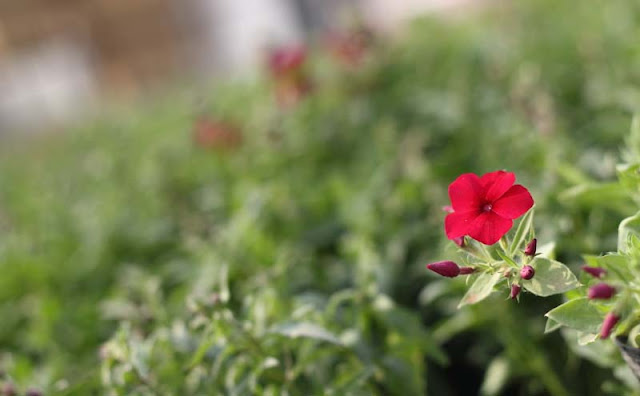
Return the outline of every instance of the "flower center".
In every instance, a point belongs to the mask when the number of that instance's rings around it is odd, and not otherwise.
[[[492,205],[491,203],[487,203],[482,206],[482,211],[484,212],[488,212],[492,210]]]

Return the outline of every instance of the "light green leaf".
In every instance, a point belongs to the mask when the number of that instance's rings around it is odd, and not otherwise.
[[[543,297],[566,292],[580,286],[581,285],[568,267],[561,263],[538,255],[530,264],[535,269],[535,276],[530,280],[525,280],[521,283],[526,289],[532,293]]]
[[[559,194],[558,199],[564,202],[570,202],[573,206],[592,207],[604,207],[619,210],[620,206],[627,207],[631,204],[631,201],[627,189],[617,182],[609,183],[593,183],[577,185]]]
[[[524,249],[525,238],[528,236],[532,226],[534,209],[532,208],[522,217],[515,232],[513,240],[509,249],[509,255],[512,256],[520,249]]]
[[[628,253],[630,250],[630,243],[633,236],[637,238],[640,237],[640,211],[633,216],[627,218],[622,221],[619,226],[618,233],[618,245],[617,245],[619,253]]]
[[[501,279],[501,274],[496,272],[492,274],[484,272],[477,276],[475,280],[462,299],[458,306],[460,308],[468,304],[474,304],[488,297],[492,291],[494,286]]]
[[[544,332],[545,334],[550,333],[562,327],[562,324],[548,317],[546,323]]]
[[[489,396],[498,395],[503,389],[509,378],[509,362],[502,355],[493,359],[487,368],[482,385],[479,393],[484,396]]]
[[[569,301],[555,308],[547,313],[546,316],[551,319],[564,326],[587,333],[597,333],[599,332],[604,315],[598,308],[585,297]]]
[[[590,333],[578,332],[578,337],[577,341],[580,346],[584,346],[596,341],[598,338],[598,334],[596,333]]]
[[[300,338],[298,337],[310,338],[318,340],[325,341],[338,345],[343,345],[341,341],[332,333],[320,326],[311,323],[303,322],[298,322],[294,323],[288,323],[277,326],[270,331],[290,338]]]
[[[604,268],[609,274],[622,280],[632,280],[634,277],[630,269],[627,257],[619,254],[612,253],[602,256],[587,255],[583,256],[587,265],[591,266]]]

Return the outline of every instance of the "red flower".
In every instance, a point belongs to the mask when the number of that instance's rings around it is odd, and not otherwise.
[[[299,46],[291,46],[289,47],[282,47],[273,49],[269,54],[268,63],[269,68],[273,76],[277,78],[295,73],[302,68],[307,56],[305,47]]]
[[[207,149],[217,149],[222,150],[238,148],[242,143],[242,136],[238,129],[231,125],[211,119],[204,116],[197,119],[194,125],[193,140],[199,147]]]
[[[533,206],[534,202],[532,197],[527,189],[521,185],[514,185],[515,176],[512,172],[496,171],[479,177],[472,173],[462,174],[449,187],[449,194],[454,212],[448,215],[445,220],[445,230],[448,238],[452,239],[467,235],[487,245],[491,245],[495,243],[513,227],[513,220],[524,214]]]

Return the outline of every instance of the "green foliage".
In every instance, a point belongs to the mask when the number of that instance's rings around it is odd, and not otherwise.
[[[536,236],[542,245],[556,241],[556,259],[576,270],[584,255],[616,250],[618,222],[636,211],[640,200],[638,132],[632,134],[623,150],[627,165],[616,167],[619,149],[638,99],[637,4],[631,1],[565,2],[530,0],[490,9],[463,21],[420,20],[396,43],[381,43],[359,69],[346,71],[319,56],[312,66],[316,91],[293,109],[281,110],[273,102],[266,84],[217,88],[208,101],[208,115],[235,123],[243,132],[243,145],[235,150],[210,151],[193,146],[194,100],[173,94],[165,102],[127,112],[63,134],[0,146],[0,369],[21,389],[35,385],[50,394],[135,394],[393,395],[496,394],[600,395],[608,389],[616,395],[633,389],[624,373],[613,377],[610,368],[622,365],[618,355],[600,353],[608,344],[598,341],[583,346],[571,341],[568,353],[559,332],[544,336],[544,313],[562,302],[558,296],[543,300],[526,293],[518,304],[492,292],[497,272],[475,286],[485,303],[455,309],[466,288],[462,279],[444,283],[426,274],[425,264],[453,253],[442,232],[448,184],[461,173],[509,169],[530,189],[536,201]],[[536,277],[558,270],[564,280],[551,291],[531,288],[544,295],[577,285],[569,272],[557,269],[548,254],[537,258]],[[531,233],[515,231],[510,257],[522,250]],[[614,255],[592,258],[608,269],[620,266]],[[632,243],[627,259],[637,263],[640,256],[632,239],[623,239]],[[612,185],[618,172],[622,188]]]

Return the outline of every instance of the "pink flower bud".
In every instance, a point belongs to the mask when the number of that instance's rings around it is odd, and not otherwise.
[[[596,278],[601,278],[606,274],[606,270],[602,268],[585,265],[581,267],[582,270],[587,273]]]
[[[608,299],[612,297],[616,292],[615,288],[605,283],[600,283],[593,286],[588,290],[588,299]]]
[[[529,280],[533,278],[535,274],[535,271],[533,267],[529,265],[524,265],[526,266],[523,266],[520,272],[520,277],[525,280]]]
[[[471,274],[475,272],[475,267],[471,267],[465,266],[467,267],[460,267],[460,271],[459,274],[462,275],[466,275]]]
[[[609,337],[612,330],[615,326],[619,320],[621,318],[613,312],[609,312],[605,317],[601,329],[600,336],[603,340]]]
[[[524,251],[524,254],[532,257],[536,255],[537,241],[537,239],[535,238],[533,239],[532,239],[526,247]]]
[[[465,240],[464,236],[460,237],[457,237],[452,239],[453,242],[460,247],[463,248],[465,247]]]
[[[512,299],[516,299],[516,298],[519,294],[521,290],[521,286],[517,284],[512,284],[510,294],[510,298]]]
[[[433,263],[427,265],[428,269],[442,276],[452,278],[458,276],[460,273],[460,267],[455,263],[451,261],[442,261]]]

